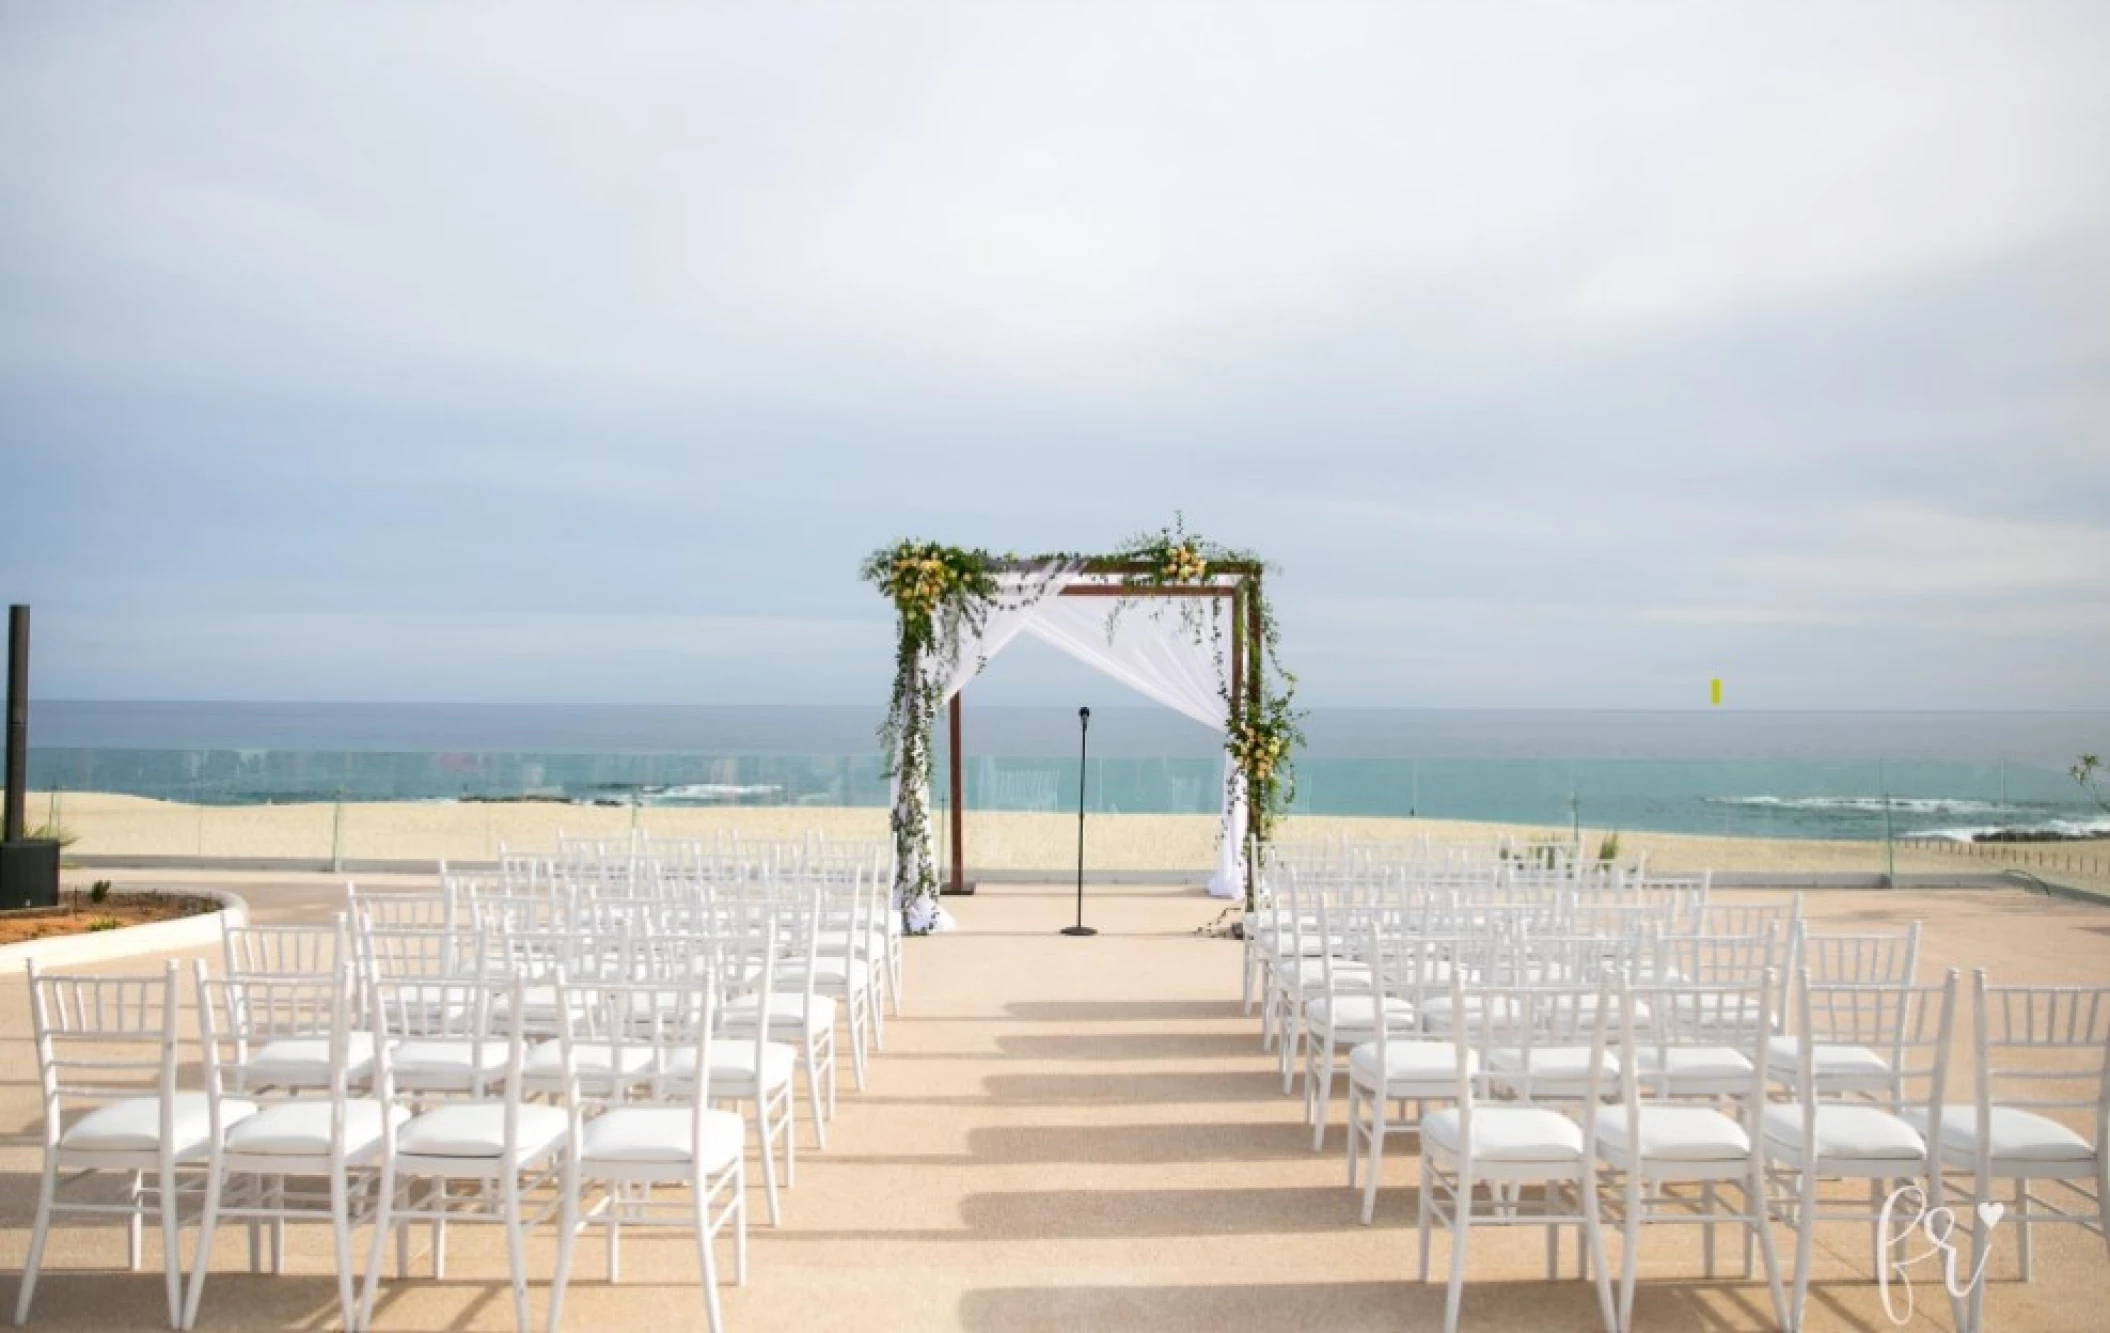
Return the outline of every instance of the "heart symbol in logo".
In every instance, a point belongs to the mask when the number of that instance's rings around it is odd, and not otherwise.
[[[1976,1209],[1977,1216],[1988,1231],[1996,1227],[2005,1215],[2006,1207],[2003,1203],[1996,1201],[1988,1201],[1978,1205]]]

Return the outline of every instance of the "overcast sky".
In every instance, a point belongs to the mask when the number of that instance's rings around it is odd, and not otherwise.
[[[38,691],[46,697],[877,704],[889,678],[889,609],[854,573],[868,550],[906,535],[1006,550],[1103,549],[1171,519],[1269,558],[1288,660],[1313,705],[1697,708],[1720,675],[1735,707],[2095,708],[2110,705],[2110,14],[2105,4],[1122,4],[0,7],[0,596],[35,605]],[[987,697],[1049,703],[1054,666],[996,669]]]

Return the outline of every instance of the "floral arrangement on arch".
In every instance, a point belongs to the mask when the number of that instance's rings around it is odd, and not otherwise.
[[[1073,562],[1091,573],[1116,577],[1139,596],[1117,598],[1109,615],[1109,634],[1124,611],[1156,589],[1195,587],[1231,570],[1251,578],[1244,586],[1253,634],[1246,646],[1251,676],[1243,683],[1232,683],[1228,597],[1179,598],[1181,622],[1200,642],[1205,634],[1216,655],[1230,725],[1224,743],[1247,801],[1249,854],[1258,855],[1295,799],[1293,752],[1302,739],[1294,697],[1295,679],[1275,659],[1279,633],[1257,577],[1266,567],[1252,554],[1220,546],[1186,532],[1182,515],[1169,527],[1132,538],[1117,552],[1095,558],[1059,552],[1023,558],[923,541],[904,540],[870,554],[860,572],[894,604],[898,625],[894,686],[880,735],[899,794],[891,818],[899,902],[908,931],[925,934],[937,919],[937,868],[923,853],[930,844],[927,790],[931,775],[931,738],[946,682],[931,664],[957,660],[962,643],[978,635],[993,611],[1037,599],[1042,589],[1025,583],[1008,589],[1000,575]]]

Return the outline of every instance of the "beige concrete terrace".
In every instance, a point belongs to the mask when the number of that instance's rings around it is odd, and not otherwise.
[[[1239,945],[1193,933],[1222,908],[1190,889],[1134,885],[1090,890],[1086,919],[1103,933],[1080,941],[1055,934],[1074,909],[1062,885],[1013,885],[950,901],[959,932],[910,942],[908,1000],[861,1095],[845,1090],[827,1154],[803,1154],[781,1230],[754,1225],[749,1285],[723,1290],[728,1330],[1049,1330],[1396,1329],[1439,1325],[1444,1291],[1414,1280],[1412,1140],[1392,1141],[1374,1227],[1357,1225],[1357,1197],[1345,1188],[1339,1097],[1326,1153],[1312,1154],[1296,1096],[1283,1097],[1253,1020],[1238,1012]],[[1999,980],[2080,981],[2110,978],[2110,910],[2010,890],[1809,893],[1805,912],[1820,929],[1926,922],[1921,973],[1983,965]],[[49,1330],[159,1327],[162,1295],[151,1236],[147,1272],[125,1273],[120,1229],[71,1225],[55,1231],[31,1322]],[[691,1240],[628,1234],[622,1285],[603,1281],[598,1243],[583,1244],[565,1310],[568,1328],[702,1328]],[[322,1329],[337,1322],[325,1227],[295,1227],[286,1276],[249,1276],[239,1234],[222,1236],[199,1322],[200,1329]],[[1990,1266],[1989,1328],[2095,1330],[2110,1307],[2110,1266],[2102,1242],[2066,1226],[2038,1230],[2036,1281],[2018,1284],[2011,1241]],[[1546,1282],[1539,1231],[1475,1231],[1463,1329],[1590,1329],[1599,1326],[1591,1287],[1571,1276]],[[0,1302],[10,1310],[34,1205],[39,1115],[22,980],[0,979]],[[1638,1329],[1771,1329],[1762,1283],[1703,1277],[1693,1228],[1654,1228],[1644,1234]],[[375,1326],[384,1329],[498,1329],[512,1326],[498,1229],[459,1226],[450,1233],[449,1277],[384,1283]],[[1808,1328],[1891,1329],[1879,1302],[1865,1227],[1821,1228]],[[334,878],[132,871],[112,877],[135,883],[215,882],[246,895],[260,921],[320,919],[340,893]],[[555,1245],[547,1225],[530,1241],[531,1303],[541,1317]],[[1932,1265],[1916,1272],[1921,1307],[1910,1328],[1949,1326]],[[415,886],[406,876],[368,887]]]

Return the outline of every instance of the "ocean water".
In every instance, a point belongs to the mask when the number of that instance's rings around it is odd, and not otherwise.
[[[2110,821],[2065,774],[2077,753],[2110,751],[2110,713],[1813,713],[1314,709],[1306,718],[1297,807],[1305,813],[1450,818],[1790,838],[1968,837],[1998,830],[2110,834]],[[883,805],[888,797],[874,708],[804,707],[429,705],[42,701],[31,714],[30,782],[35,790],[114,791],[191,802],[532,799],[650,805],[747,804]],[[970,809],[1075,810],[1084,741],[1083,802],[1097,812],[1204,813],[1217,807],[1222,757],[1213,732],[1162,709],[1095,708],[1085,736],[1073,708],[969,706],[962,734],[964,796]]]

